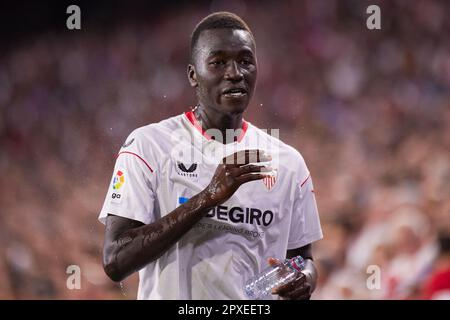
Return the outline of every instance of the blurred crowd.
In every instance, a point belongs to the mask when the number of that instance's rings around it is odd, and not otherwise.
[[[94,28],[84,25],[81,31],[47,32],[23,41],[0,54],[0,170],[2,178],[0,225],[0,299],[134,299],[136,295],[136,275],[118,285],[108,279],[102,270],[101,251],[104,228],[97,220],[111,177],[116,154],[125,138],[134,128],[181,113],[196,103],[186,76],[190,32],[201,18],[212,11],[226,9],[242,15],[255,33],[259,66],[257,90],[245,118],[261,128],[279,128],[281,139],[297,148],[305,158],[313,178],[325,238],[314,245],[314,256],[320,272],[319,285],[312,299],[450,299],[450,40],[450,4],[446,1],[272,1],[270,2],[214,1],[207,5],[175,8],[160,13],[150,12],[148,21],[127,21],[110,28]],[[379,4],[382,15],[382,30],[367,30],[366,24],[368,4]],[[81,269],[81,290],[69,290],[67,268],[75,264]]]

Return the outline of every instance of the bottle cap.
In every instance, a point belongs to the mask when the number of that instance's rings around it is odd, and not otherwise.
[[[292,258],[290,261],[290,265],[297,271],[302,271],[305,267],[305,260],[300,256],[299,256]]]

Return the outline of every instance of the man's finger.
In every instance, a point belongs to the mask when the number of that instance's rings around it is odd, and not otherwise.
[[[249,173],[247,174],[241,175],[235,178],[235,179],[239,184],[243,184],[248,182],[256,180],[260,180],[266,177],[268,175],[264,174],[253,173]]]
[[[272,161],[270,160],[272,160],[271,156],[265,153],[264,151],[256,149],[251,149],[253,150],[242,150],[228,156],[223,159],[223,163],[230,165],[243,165],[251,163]]]
[[[255,155],[258,157],[263,152],[257,149],[251,149],[249,150],[242,150],[234,153],[224,158],[223,161],[226,164],[243,164],[245,163],[245,159],[249,157],[249,155]]]
[[[282,262],[278,259],[271,257],[267,259],[267,261],[269,265],[273,267],[274,266],[280,265]]]
[[[272,167],[268,166],[256,165],[245,165],[240,167],[239,167],[237,171],[237,176],[253,172],[257,173],[258,172],[262,172],[262,173],[266,172],[270,172],[272,171]]]
[[[292,291],[287,292],[279,293],[279,296],[283,298],[298,300],[299,299],[304,299],[309,296],[310,296],[310,286],[306,284],[306,285],[301,286],[292,290]]]
[[[282,295],[294,290],[295,289],[299,287],[303,286],[306,280],[306,276],[302,273],[300,273],[299,276],[285,284],[275,288],[272,291],[272,293]]]

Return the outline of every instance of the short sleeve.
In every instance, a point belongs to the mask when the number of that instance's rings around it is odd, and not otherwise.
[[[141,147],[142,143],[137,135],[132,133],[127,139],[118,154],[110,184],[106,196],[104,203],[99,216],[99,221],[104,224],[108,214],[111,214],[142,222],[148,224],[154,221],[156,174],[153,163],[151,163],[152,156],[148,154],[143,154]]]
[[[315,197],[312,179],[309,173],[304,177],[302,181],[297,184],[296,189],[295,196],[292,215],[288,243],[288,250],[299,248],[318,240],[322,239],[323,237],[318,210]]]

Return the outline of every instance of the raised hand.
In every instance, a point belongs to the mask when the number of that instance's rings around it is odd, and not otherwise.
[[[258,150],[243,150],[235,153],[224,158],[217,168],[211,181],[205,190],[212,202],[218,205],[224,202],[230,198],[242,184],[252,181],[262,179],[267,176],[267,172],[272,171],[272,167],[255,163],[272,161],[271,156],[264,153],[264,151]]]

